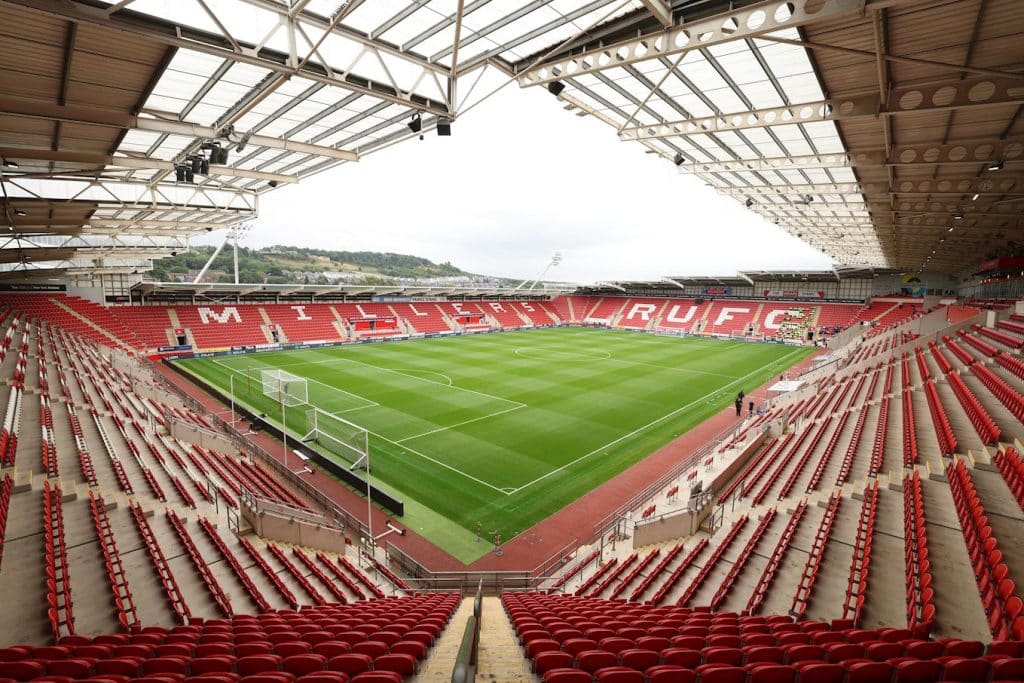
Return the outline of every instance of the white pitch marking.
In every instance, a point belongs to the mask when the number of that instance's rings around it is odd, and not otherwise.
[[[413,454],[423,458],[453,472],[503,494],[507,496],[512,495],[507,489],[497,487],[485,481],[464,472],[430,456],[424,454],[396,441],[394,441],[367,429],[368,433],[384,441],[397,446]]]
[[[520,406],[516,406],[500,411],[486,415],[470,419],[454,424],[438,428],[408,437],[397,440],[397,443],[403,443],[407,441],[444,431],[475,422],[491,418],[527,407],[525,404]]]
[[[368,408],[380,406],[380,404],[376,402],[359,395],[337,387],[326,384],[320,381],[303,375],[302,378],[320,385],[328,389],[351,396],[365,402],[366,405],[348,409],[349,410]],[[235,373],[245,376],[246,373],[223,363],[219,359],[213,358],[213,362]],[[284,366],[267,366],[267,369],[275,369]],[[288,365],[288,367],[293,367],[302,364],[300,363]]]
[[[517,488],[512,493],[516,493],[535,484],[596,454],[661,422],[705,400],[705,398],[700,398],[657,418],[651,422],[617,438],[579,457],[574,460],[548,472],[540,477]],[[723,391],[762,371],[762,367],[744,376],[737,378],[729,384],[719,389]],[[775,361],[772,366],[781,364],[801,349],[797,349]]]
[[[607,361],[623,364],[650,367],[664,370],[706,375],[731,379],[739,379],[738,377],[730,375],[670,366],[665,366],[656,364],[625,360],[613,357],[610,352],[605,352],[608,356],[590,356],[586,354],[556,350],[546,350],[535,347],[518,347],[512,352],[516,355],[524,355],[519,353],[521,351],[532,351],[549,352],[566,355],[577,356],[580,360]],[[544,359],[535,357],[535,359],[556,361],[565,359]],[[524,357],[530,358],[529,354]]]
[[[493,485],[472,475],[471,475],[460,470],[447,464],[432,457],[424,454],[416,450],[396,441],[390,439],[380,434],[373,431],[366,429],[367,433],[372,435],[381,440],[399,447],[413,454],[423,458],[432,462],[446,469],[478,483],[507,496],[512,495],[512,494],[508,492],[511,489],[504,489]],[[231,367],[219,362],[217,359],[213,359],[215,363],[231,371],[244,375],[245,373],[241,371]],[[313,381],[338,391],[342,391],[345,393],[349,393],[322,383],[315,380],[310,379],[310,381]],[[517,409],[521,407],[529,407],[524,404],[520,404],[512,409]],[[364,398],[357,395],[353,394],[352,395],[365,400],[369,400]],[[371,407],[373,406],[362,406],[365,408]],[[436,382],[430,382],[434,384],[439,384]],[[299,364],[292,364],[295,365],[301,365]],[[369,366],[372,367],[378,367],[376,366]],[[470,389],[465,391],[471,391]],[[364,429],[364,427],[360,427]],[[412,377],[411,375],[408,376]],[[426,381],[430,380],[423,380]]]
[[[526,404],[516,401],[453,385],[448,385],[421,377],[388,368],[354,360],[349,358],[339,358],[334,360],[353,363],[378,370],[392,373],[436,385],[449,387],[451,389],[470,393],[490,399],[512,404],[518,407],[528,407]]]

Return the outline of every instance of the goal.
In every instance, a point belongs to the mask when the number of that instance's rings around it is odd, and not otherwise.
[[[307,433],[301,441],[316,444],[322,451],[335,455],[347,462],[350,470],[361,469],[369,471],[368,450],[368,430],[315,407],[306,412],[307,422],[306,429]]]
[[[261,369],[261,380],[263,394],[278,403],[288,407],[300,406],[308,403],[308,388],[306,379],[279,369]]]

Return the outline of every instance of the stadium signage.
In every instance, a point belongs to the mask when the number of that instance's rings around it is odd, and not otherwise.
[[[163,346],[158,348],[158,352],[162,353],[171,352],[175,352],[190,351],[193,347],[190,345],[177,345],[173,346]]]
[[[731,289],[726,287],[721,288],[704,288],[704,294],[712,296],[727,296],[731,294]]]
[[[764,289],[763,296],[767,298],[775,298],[794,299],[798,298],[813,299],[825,299],[825,292],[822,290],[780,289]]]
[[[41,284],[19,283],[10,283],[0,285],[0,291],[17,291],[19,292],[26,291],[64,292],[68,288],[63,284]]]

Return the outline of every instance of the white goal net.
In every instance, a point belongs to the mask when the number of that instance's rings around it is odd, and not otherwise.
[[[262,369],[261,374],[262,390],[264,395],[288,407],[300,406],[308,403],[308,393],[307,380],[280,369]]]
[[[315,443],[320,450],[337,456],[350,464],[349,469],[368,469],[368,430],[315,407],[306,412],[307,419],[306,434],[302,441]]]

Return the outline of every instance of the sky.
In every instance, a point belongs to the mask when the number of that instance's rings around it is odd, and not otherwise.
[[[344,250],[391,251],[447,262],[470,272],[523,279],[537,277],[556,251],[562,253],[562,263],[547,274],[547,280],[584,283],[606,280],[649,280],[674,275],[732,274],[741,269],[828,269],[830,259],[692,176],[679,174],[671,162],[646,153],[642,145],[619,141],[612,128],[590,116],[578,117],[543,88],[523,89],[513,83],[455,120],[451,137],[439,137],[429,130],[421,141],[414,138],[266,194],[260,197],[259,215],[243,244],[253,248],[278,244]]]

